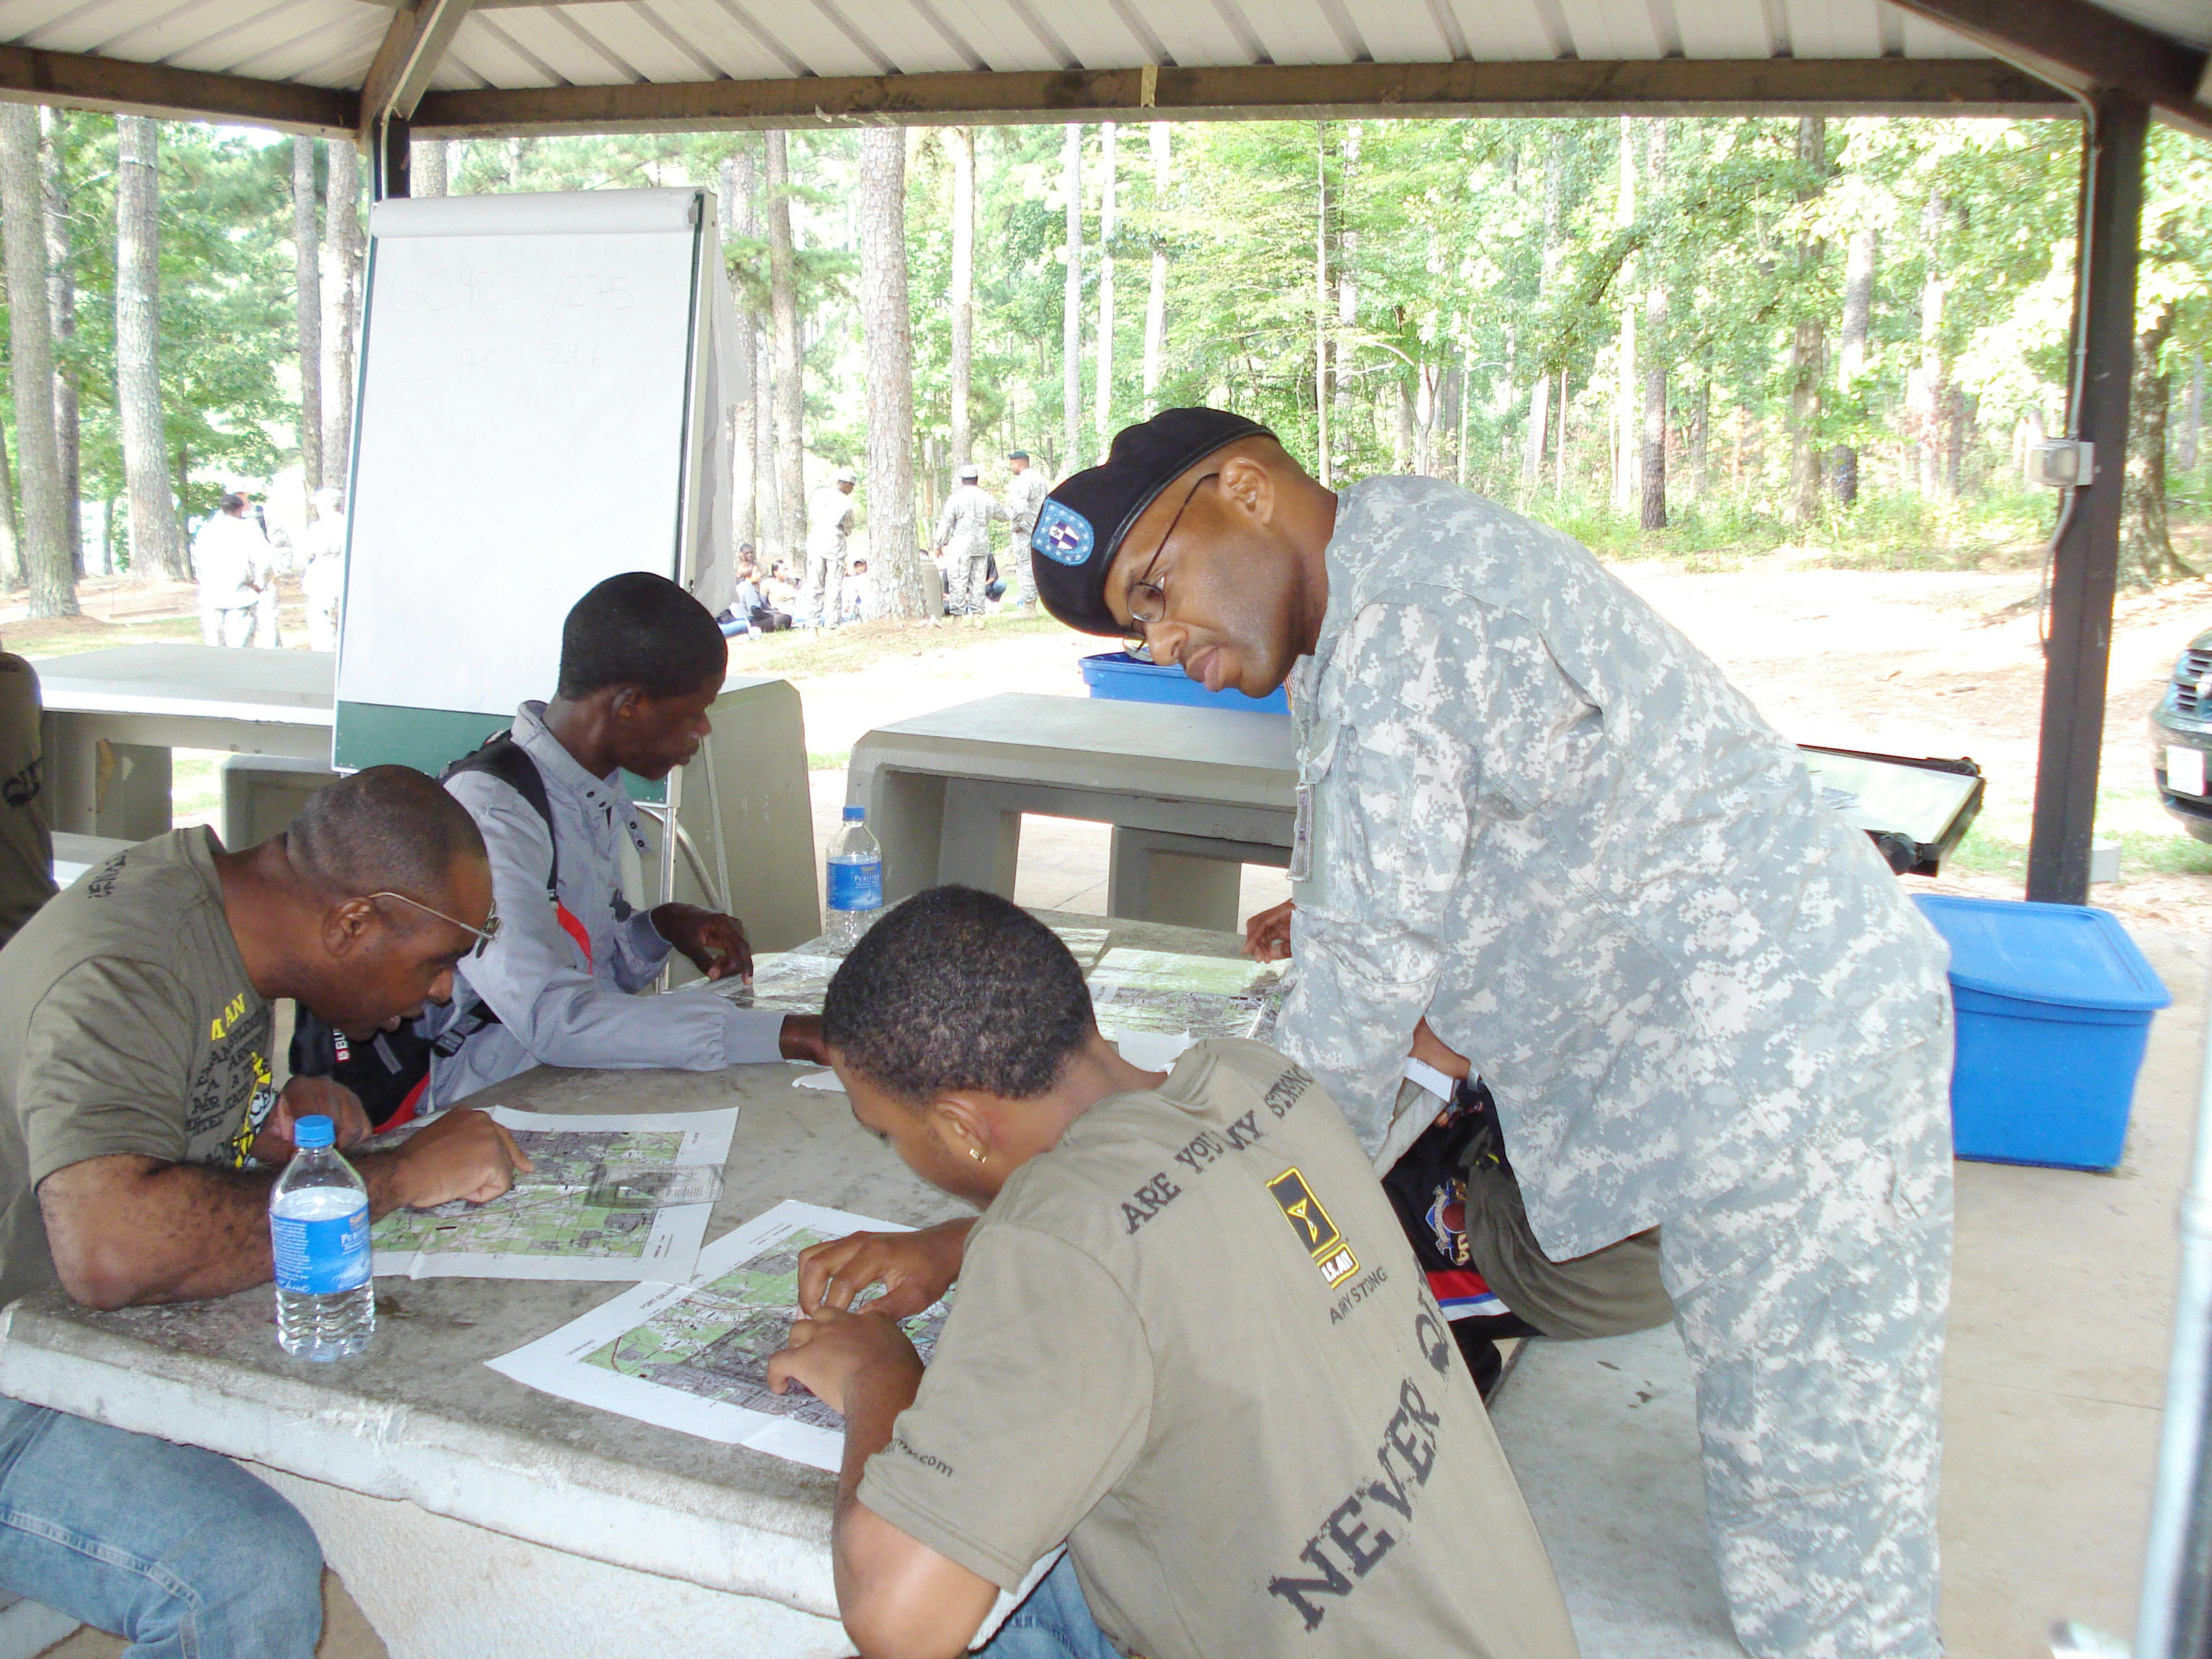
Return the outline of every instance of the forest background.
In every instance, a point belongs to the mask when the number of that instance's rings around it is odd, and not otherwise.
[[[1606,554],[1736,557],[1789,545],[1817,562],[1911,568],[2038,557],[2057,503],[2021,480],[2027,446],[2065,427],[2079,131],[2076,123],[1808,118],[1248,123],[822,131],[417,143],[415,194],[702,184],[715,190],[753,377],[741,409],[737,533],[775,556],[798,542],[805,489],[827,465],[854,465],[878,550],[923,541],[961,459],[1000,478],[1006,451],[1025,447],[1051,477],[1098,459],[1119,426],[1177,403],[1231,405],[1273,427],[1326,483],[1409,470],[1451,478],[1559,526]],[[360,161],[348,144],[14,105],[0,107],[8,369],[0,463],[0,576],[38,617],[68,616],[86,572],[184,577],[189,529],[231,478],[278,481],[270,517],[304,522],[313,488],[345,481],[367,204]],[[2139,586],[2189,573],[2173,532],[2212,520],[2212,448],[2204,442],[2205,356],[2212,351],[2212,143],[2154,129],[2144,214],[2123,574]]]

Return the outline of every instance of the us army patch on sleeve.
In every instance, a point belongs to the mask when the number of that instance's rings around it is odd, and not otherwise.
[[[1329,1286],[1333,1289],[1358,1272],[1358,1261],[1316,1196],[1313,1194],[1300,1170],[1293,1166],[1268,1183],[1269,1190]]]

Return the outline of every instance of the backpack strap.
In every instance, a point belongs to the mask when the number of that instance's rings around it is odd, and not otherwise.
[[[580,920],[562,902],[559,893],[559,837],[554,825],[548,792],[541,772],[526,750],[514,740],[509,729],[491,735],[479,748],[447,766],[441,775],[441,783],[463,772],[483,772],[508,785],[525,799],[545,824],[552,854],[546,879],[546,896],[555,912],[556,923],[575,945],[588,972],[594,957],[590,934]]]
[[[524,799],[544,823],[552,851],[546,884],[548,900],[558,907],[558,839],[554,825],[548,792],[538,765],[507,729],[493,734],[476,750],[449,764],[439,775],[441,783],[465,772],[483,772],[507,785]]]

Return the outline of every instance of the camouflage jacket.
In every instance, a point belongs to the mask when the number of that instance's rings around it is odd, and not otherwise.
[[[1280,1042],[1342,1103],[1370,1154],[1386,1167],[1424,1126],[1391,1121],[1403,1057],[1422,1017],[1489,1082],[1537,1238],[1555,1260],[1589,1253],[1741,1182],[1780,1138],[1815,1127],[1844,1095],[1854,1065],[1941,1033],[1946,951],[1863,835],[1820,805],[1801,757],[1705,655],[1568,537],[1441,482],[1393,476],[1346,489],[1326,555],[1330,592],[1316,650],[1290,677],[1300,752],[1299,824],[1293,859],[1295,981],[1282,1013]]]
[[[958,485],[946,498],[938,523],[935,546],[948,548],[954,557],[986,557],[990,550],[990,526],[993,521],[1006,521],[1007,510],[978,485],[964,483]]]

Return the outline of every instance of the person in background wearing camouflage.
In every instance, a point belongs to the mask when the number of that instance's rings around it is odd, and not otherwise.
[[[933,550],[940,553],[951,550],[945,566],[948,608],[955,614],[981,617],[986,610],[987,571],[990,557],[990,525],[1008,520],[1008,510],[979,486],[979,468],[965,463],[957,471],[958,483],[946,499],[937,526]]]
[[[1016,449],[1008,456],[1011,475],[1004,495],[1011,530],[1009,568],[1005,574],[1014,586],[1014,605],[1026,609],[1034,603],[1035,594],[1030,557],[1030,539],[1049,486],[1048,478],[1033,468],[1027,451]]]
[[[4,945],[55,891],[48,801],[44,793],[42,772],[41,698],[37,674],[29,662],[14,653],[0,652],[0,945]]]
[[[856,474],[849,467],[838,470],[833,483],[818,487],[808,499],[805,580],[799,602],[799,620],[802,625],[819,628],[831,626],[847,571],[848,540],[856,516],[851,498],[856,485]]]
[[[1046,501],[1031,542],[1040,596],[1053,615],[1087,633],[1129,635],[1211,690],[1291,690],[1300,766],[1291,868],[1296,975],[1277,1040],[1337,1098],[1381,1170],[1427,1127],[1425,1111],[1394,1116],[1401,1067],[1417,1034],[1430,1035],[1488,1084],[1537,1243],[1563,1261],[1657,1225],[1662,1274],[1695,1371],[1713,1547],[1740,1639],[1759,1659],[1933,1659],[1939,1652],[1936,1523],[1941,1353],[1952,1235],[1948,1083],[1953,1042],[1944,950],[1863,836],[1820,807],[1800,757],[1700,652],[1569,538],[1444,483],[1411,476],[1371,478],[1336,495],[1319,486],[1263,428],[1219,410],[1176,410],[1120,434],[1105,464],[1064,481]]]

